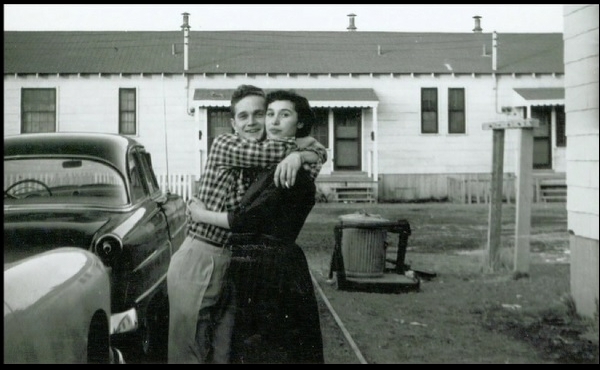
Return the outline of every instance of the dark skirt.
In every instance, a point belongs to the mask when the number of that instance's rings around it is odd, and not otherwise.
[[[233,254],[229,272],[235,286],[237,306],[235,324],[232,343],[232,363],[324,363],[323,346],[318,307],[314,288],[305,254],[298,245],[263,236],[239,236],[232,239],[231,246]]]

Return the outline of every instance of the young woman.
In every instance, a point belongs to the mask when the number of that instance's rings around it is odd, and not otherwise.
[[[235,317],[235,288],[228,276],[232,253],[226,244],[232,232],[229,228],[224,228],[192,219],[194,204],[189,204],[186,240],[173,256],[167,272],[167,283],[169,299],[169,346],[168,355],[169,363],[229,363],[231,342]],[[325,148],[314,139],[309,137],[297,139],[265,140],[266,96],[262,89],[251,85],[240,85],[233,93],[231,99],[231,125],[235,133],[225,133],[215,137],[196,195],[208,209],[220,212],[238,208],[250,184],[248,173],[275,166],[279,179],[293,185],[295,181],[295,174],[304,162],[324,163],[327,155]]]
[[[320,169],[319,165],[299,170],[293,185],[287,184],[275,174],[274,168],[260,173],[250,186],[239,207],[228,213],[195,209],[194,216],[200,220],[230,229],[233,233],[228,243],[233,252],[230,273],[236,287],[237,308],[232,347],[232,363],[324,363],[322,339],[317,302],[306,258],[302,249],[294,242],[315,202],[315,187],[314,180]],[[314,123],[315,118],[307,99],[291,91],[279,90],[267,94],[266,130],[268,138],[277,139],[308,136]]]

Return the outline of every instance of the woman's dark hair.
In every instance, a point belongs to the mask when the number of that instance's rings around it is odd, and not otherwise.
[[[303,127],[299,128],[296,133],[296,137],[305,137],[309,135],[316,120],[315,115],[310,106],[308,100],[304,97],[291,90],[276,90],[268,93],[266,96],[266,102],[267,106],[274,101],[289,101],[294,104],[294,108],[298,115],[298,122],[303,122]]]
[[[265,98],[265,94],[264,90],[256,86],[243,84],[238,86],[234,91],[231,98],[230,104],[230,108],[231,118],[235,117],[235,107],[238,102],[248,96],[254,95]]]

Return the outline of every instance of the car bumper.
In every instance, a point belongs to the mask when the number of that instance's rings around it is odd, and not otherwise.
[[[138,327],[138,317],[137,310],[134,308],[124,312],[116,313],[111,315],[111,329],[110,334],[112,335],[125,333],[135,331]]]

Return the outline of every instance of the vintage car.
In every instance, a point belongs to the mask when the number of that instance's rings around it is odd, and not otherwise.
[[[36,133],[4,137],[4,249],[5,263],[61,247],[75,247],[87,250],[97,255],[109,270],[111,283],[111,309],[110,330],[114,344],[125,352],[149,357],[154,353],[166,353],[168,325],[168,298],[166,292],[166,274],[172,254],[179,248],[185,236],[185,202],[181,196],[162,191],[159,186],[152,165],[151,156],[139,142],[131,138],[115,134],[91,133]]]
[[[46,364],[125,363],[122,354],[117,349],[111,347],[110,332],[110,280],[108,271],[98,256],[80,248],[63,247],[55,249],[11,263],[4,264],[4,364]]]

